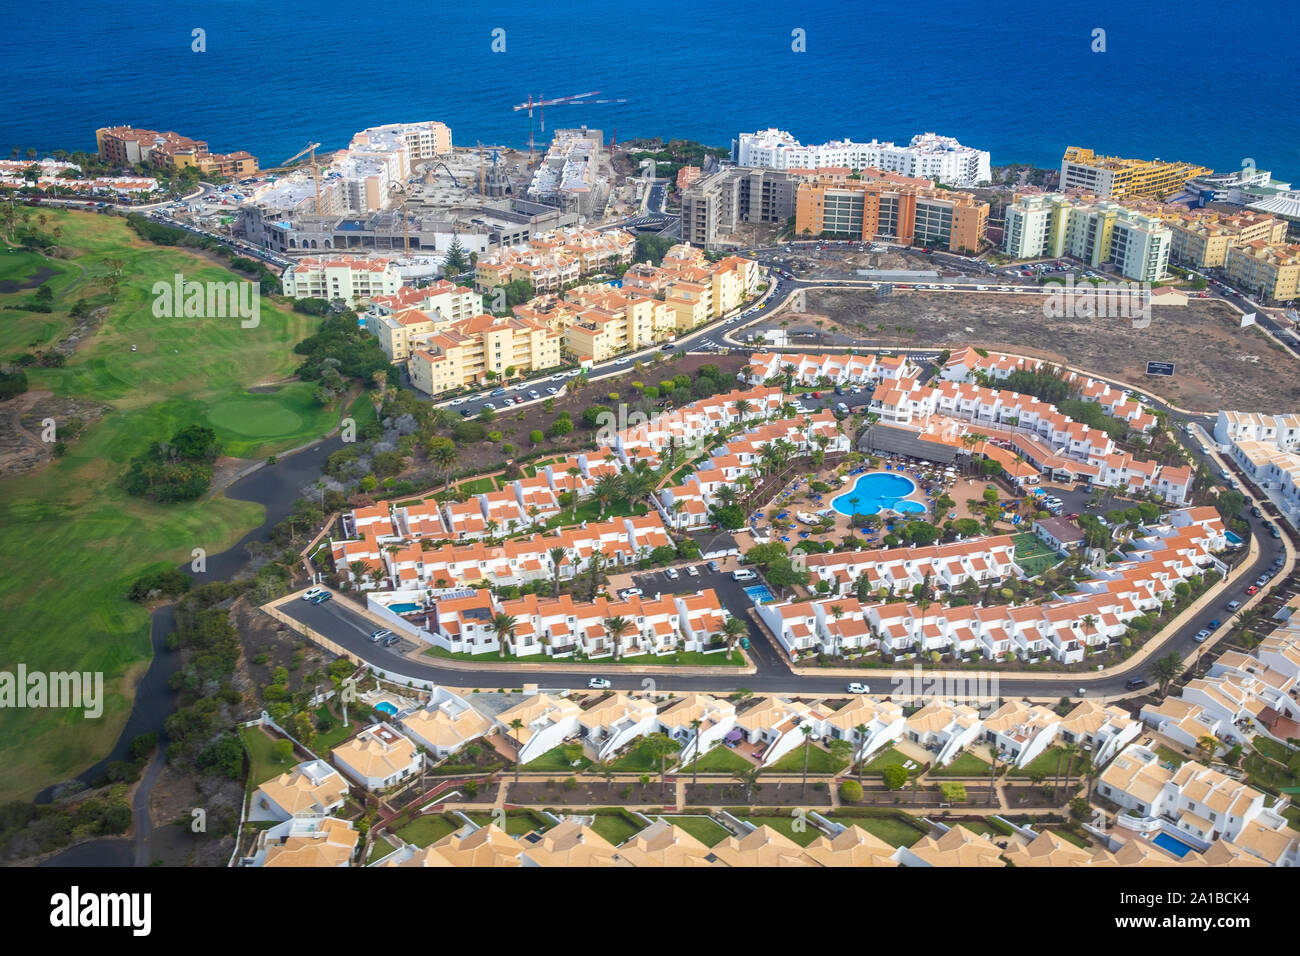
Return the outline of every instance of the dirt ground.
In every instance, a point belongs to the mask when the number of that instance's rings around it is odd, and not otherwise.
[[[1127,318],[1048,319],[1043,316],[1043,297],[904,291],[881,297],[873,291],[819,290],[808,293],[808,311],[830,315],[844,330],[868,344],[908,348],[978,346],[994,350],[1006,350],[1069,364],[1119,379],[1184,408],[1204,412],[1233,409],[1280,413],[1300,408],[1300,374],[1292,357],[1256,327],[1238,328],[1238,313],[1216,300],[1194,300],[1184,307],[1154,307],[1150,327],[1135,330]],[[1170,378],[1145,376],[1147,361],[1173,362],[1177,372]]]
[[[83,428],[100,419],[108,406],[86,400],[63,396],[55,396],[49,391],[35,389],[0,404],[0,476],[18,474],[42,467],[52,461],[54,444],[41,440],[47,418],[56,422],[55,435],[67,434],[65,427],[72,419],[81,419]]]

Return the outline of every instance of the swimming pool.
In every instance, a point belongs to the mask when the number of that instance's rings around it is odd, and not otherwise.
[[[1234,545],[1239,545],[1243,543],[1243,539],[1231,531],[1225,531],[1225,537],[1228,543]]]
[[[397,707],[391,703],[383,700],[375,705],[375,709],[389,716],[395,716],[398,712]]]
[[[768,588],[764,585],[756,585],[744,589],[744,593],[752,600],[756,600],[760,603],[767,603],[773,601],[774,597]]]
[[[873,515],[884,509],[891,509],[903,513],[922,513],[927,510],[925,505],[919,502],[907,500],[907,496],[917,492],[917,483],[903,475],[886,472],[869,472],[858,477],[849,490],[832,499],[831,506],[841,515]]]
[[[1194,848],[1182,842],[1165,832],[1160,832],[1152,840],[1155,844],[1172,853],[1181,859]]]
[[[400,614],[413,612],[421,610],[421,605],[414,603],[398,603],[387,606],[389,611]]]

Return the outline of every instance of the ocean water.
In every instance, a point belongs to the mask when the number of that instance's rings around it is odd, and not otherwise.
[[[337,149],[358,129],[383,122],[438,119],[450,124],[456,144],[528,142],[528,116],[510,108],[533,94],[554,97],[592,91],[629,102],[547,109],[546,128],[585,124],[626,139],[640,135],[679,136],[725,146],[740,132],[778,125],[808,143],[834,138],[905,140],[929,129],[991,151],[994,164],[1029,162],[1056,167],[1065,145],[1077,144],[1114,154],[1193,161],[1227,171],[1247,158],[1285,178],[1300,180],[1300,71],[1291,28],[1294,6],[1273,0],[1241,8],[1198,0],[1147,3],[1105,2],[1065,6],[1017,0],[992,5],[945,0],[919,5],[767,0],[737,4],[588,2],[556,4],[511,0],[486,4],[396,0],[381,4],[319,0],[273,4],[255,0],[30,0],[7,7],[0,50],[0,149],[92,148],[95,127],[120,124],[176,130],[208,140],[215,152],[247,148],[270,166],[314,141]],[[206,53],[191,52],[192,29],[205,30]],[[1093,29],[1105,30],[1106,53],[1091,52]],[[505,53],[491,52],[492,32],[504,29]],[[796,29],[805,30],[806,52],[791,51]]]

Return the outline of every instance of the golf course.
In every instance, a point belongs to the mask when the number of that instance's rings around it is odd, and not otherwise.
[[[112,748],[130,712],[132,688],[149,664],[148,610],[125,599],[128,587],[144,570],[187,562],[196,547],[215,555],[262,521],[262,507],[212,494],[186,504],[160,504],[127,495],[119,482],[132,457],[190,424],[214,428],[224,455],[257,460],[303,445],[328,433],[337,423],[341,409],[320,406],[311,385],[290,378],[300,359],[291,349],[314,330],[317,320],[263,297],[257,328],[243,328],[238,318],[156,318],[152,309],[154,283],[182,273],[187,280],[226,282],[243,279],[199,253],[144,242],[119,217],[45,209],[43,230],[59,229],[60,258],[15,250],[7,235],[0,240],[0,356],[5,362],[50,348],[78,324],[69,313],[78,298],[109,309],[102,325],[85,336],[62,368],[28,366],[29,394],[8,401],[24,401],[41,392],[104,404],[107,412],[67,446],[66,454],[40,469],[0,480],[0,670],[103,672],[105,693],[102,717],[88,720],[80,710],[0,708],[0,801],[26,798],[87,768]],[[54,292],[49,314],[22,310],[42,281]]]

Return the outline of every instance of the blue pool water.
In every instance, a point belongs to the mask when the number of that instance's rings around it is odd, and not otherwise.
[[[1225,531],[1225,537],[1228,543],[1234,545],[1239,545],[1243,543],[1243,539],[1231,531]]]
[[[744,589],[744,593],[752,600],[756,600],[760,603],[766,603],[774,600],[774,597],[765,585],[756,585]]]
[[[395,716],[398,712],[397,707],[390,702],[384,701],[375,705],[375,709],[389,716]]]
[[[414,603],[400,603],[387,606],[389,610],[398,614],[418,611],[421,609],[421,605]]]
[[[1191,851],[1192,847],[1178,840],[1167,833],[1162,832],[1153,837],[1153,842],[1157,845],[1181,858]]]
[[[917,490],[917,485],[910,479],[900,474],[885,472],[870,472],[857,478],[850,489],[833,498],[830,505],[841,515],[874,515],[884,508],[892,509],[902,513],[919,513],[927,511],[924,504],[904,499]]]

